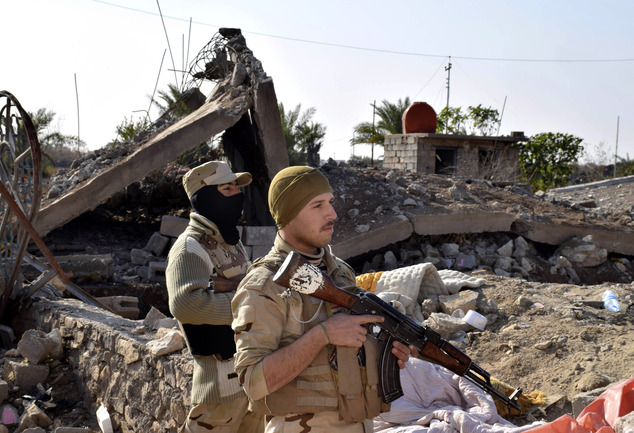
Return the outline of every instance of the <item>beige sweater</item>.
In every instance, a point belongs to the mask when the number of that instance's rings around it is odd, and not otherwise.
[[[208,289],[211,275],[216,274],[226,277],[239,278],[246,273],[246,269],[250,265],[241,242],[234,246],[225,243],[216,226],[201,215],[192,212],[188,228],[176,241],[169,252],[166,273],[166,280],[169,297],[169,309],[178,322],[191,324],[232,325],[231,301],[235,292],[217,293]],[[234,371],[233,359],[222,361],[213,356],[194,356],[194,364],[191,403],[223,403],[231,401],[243,394]],[[212,240],[215,248],[210,248],[209,242],[200,242],[203,235]]]

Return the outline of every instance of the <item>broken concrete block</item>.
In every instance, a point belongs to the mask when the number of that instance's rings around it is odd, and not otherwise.
[[[113,312],[125,318],[136,320],[139,318],[140,312],[138,305],[138,298],[131,296],[112,296],[108,297],[100,297],[96,299],[106,306]]]
[[[49,335],[40,330],[30,329],[23,333],[23,335],[17,346],[18,352],[31,363],[38,364],[42,362],[55,353],[59,357],[61,349],[61,336],[58,329],[57,332],[57,338],[53,334]]]
[[[177,326],[177,322],[176,319],[166,317],[155,322],[155,326],[158,330],[165,329],[173,328]]]
[[[18,387],[20,392],[29,392],[39,383],[44,383],[48,377],[49,373],[49,366],[41,364],[37,365],[14,361],[5,359],[3,367],[3,378],[14,385]]]
[[[189,218],[175,217],[177,216],[164,215],[161,220],[160,230],[159,231],[162,235],[171,237],[176,238],[187,228],[189,222]]]
[[[166,261],[150,261],[148,265],[148,280],[155,282],[165,282],[166,280],[165,273],[167,265]]]
[[[146,250],[133,248],[130,253],[131,259],[131,263],[134,265],[138,265],[143,266],[147,264],[150,260],[154,259],[154,255]]]
[[[112,278],[114,274],[113,259],[111,254],[104,254],[100,255],[81,255],[59,256],[55,257],[64,271],[70,275],[72,281],[105,281]]]
[[[573,397],[571,401],[573,417],[576,418],[581,412],[587,406],[598,398],[608,387],[604,387],[600,388],[594,389],[593,390],[577,394]]]
[[[26,409],[22,415],[19,421],[19,425],[15,432],[21,432],[27,429],[31,429],[35,427],[46,428],[52,424],[53,422],[35,403],[31,403]]]
[[[269,247],[269,248],[273,245],[277,231],[277,228],[274,226],[244,226],[242,233],[242,240],[243,244],[253,246],[260,245],[264,245]]]
[[[455,267],[459,270],[469,270],[473,269],[477,267],[477,261],[475,255],[469,254],[459,253],[457,257],[456,256]]]
[[[471,290],[464,290],[452,295],[443,295],[438,297],[440,309],[443,312],[450,315],[454,313],[458,309],[462,310],[463,314],[470,310],[474,310],[475,311],[479,294],[478,292]]]
[[[159,233],[160,232],[154,232],[148,241],[143,250],[151,252],[156,256],[161,256],[165,252],[170,241],[170,238]]]
[[[152,306],[150,310],[143,321],[144,325],[149,328],[154,329],[158,329],[157,322],[168,317],[166,316],[153,306]]]
[[[444,313],[432,313],[425,323],[441,335],[444,339],[449,340],[460,331],[469,331],[474,329],[461,318],[451,316]]]
[[[185,345],[183,337],[179,330],[171,330],[165,335],[161,338],[150,342],[147,345],[147,347],[153,355],[160,356],[165,355],[182,349]]]

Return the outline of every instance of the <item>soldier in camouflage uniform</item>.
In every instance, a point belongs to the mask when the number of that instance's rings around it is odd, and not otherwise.
[[[265,257],[256,261],[240,284],[232,302],[237,351],[235,357],[236,371],[249,398],[251,410],[266,415],[265,432],[319,432],[330,433],[341,432],[360,433],[372,431],[372,418],[387,409],[378,396],[377,341],[367,331],[365,324],[384,320],[380,317],[369,315],[349,315],[336,306],[275,284],[272,278],[290,251],[297,251],[328,274],[336,285],[347,290],[356,291],[354,272],[347,264],[333,255],[329,245],[336,215],[332,205],[333,195],[327,179],[318,169],[307,167],[288,167],[277,174],[270,185],[268,201],[271,213],[279,229],[273,248]],[[396,342],[393,351],[401,368],[411,352],[406,346]]]
[[[170,310],[182,329],[194,360],[191,402],[192,406],[185,424],[180,431],[186,433],[212,432],[216,433],[259,432],[263,431],[263,417],[248,411],[247,398],[238,381],[234,369],[233,357],[235,352],[234,334],[231,328],[231,300],[238,283],[245,273],[250,263],[240,240],[236,225],[243,208],[243,194],[238,188],[248,185],[252,179],[250,173],[233,173],[226,163],[219,161],[212,161],[190,170],[183,178],[183,184],[194,210],[190,215],[189,225],[176,241],[169,252],[166,276]]]

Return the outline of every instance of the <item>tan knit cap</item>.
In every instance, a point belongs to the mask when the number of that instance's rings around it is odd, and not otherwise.
[[[290,222],[313,198],[323,193],[332,192],[327,178],[316,168],[304,166],[292,166],[284,169],[277,173],[273,179],[269,188],[268,199],[269,209],[277,225],[280,229]]]
[[[250,173],[246,172],[233,173],[228,164],[222,161],[210,161],[194,168],[187,172],[183,177],[182,181],[187,195],[191,199],[192,195],[204,186],[211,185],[218,185],[231,182],[235,180],[239,187],[245,186],[251,183],[252,177]]]

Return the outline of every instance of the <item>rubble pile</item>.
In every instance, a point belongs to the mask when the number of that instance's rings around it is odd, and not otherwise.
[[[11,429],[39,428],[48,432],[99,432],[95,413],[103,403],[117,431],[150,431],[175,432],[187,412],[192,359],[167,309],[163,274],[167,252],[180,229],[165,230],[164,220],[184,226],[189,209],[176,199],[172,207],[155,207],[134,191],[147,191],[149,181],[154,189],[181,187],[177,173],[163,179],[160,173],[129,188],[127,200],[114,199],[44,237],[47,245],[64,266],[69,266],[75,280],[119,315],[102,311],[65,297],[55,300],[35,298],[18,312],[13,329],[0,331],[3,338],[13,332],[21,337],[1,349],[3,380],[0,384],[0,402],[15,419]],[[629,360],[634,354],[632,258],[607,252],[590,236],[573,237],[560,245],[545,245],[511,232],[462,233],[412,236],[347,260],[359,274],[430,263],[437,269],[461,272],[484,281],[479,287],[466,288],[450,298],[432,297],[421,303],[422,319],[498,378],[527,390],[542,389],[552,402],[512,421],[518,425],[578,412],[608,384],[634,376]],[[431,176],[330,162],[322,167],[333,187],[338,218],[334,242],[356,235],[371,236],[384,220],[394,217],[409,219],[415,212],[442,215],[496,209],[527,220],[544,219],[554,222],[582,222],[604,227],[627,227],[625,217],[633,215],[627,191],[617,192],[614,202],[607,202],[608,192],[595,195],[595,207],[569,193],[534,195],[523,185],[498,185],[487,181]],[[275,230],[252,232],[253,227],[243,227],[242,237],[255,258],[267,252]],[[601,293],[608,289],[616,292],[622,307],[618,313],[609,312],[602,307]],[[485,329],[476,329],[463,320],[467,310],[475,310],[487,318]],[[40,357],[26,352],[27,341],[55,341]],[[119,287],[116,295],[103,293],[105,286]],[[255,246],[247,240],[265,239]],[[31,378],[32,383],[21,382],[23,377]],[[32,336],[26,329],[38,329]]]

